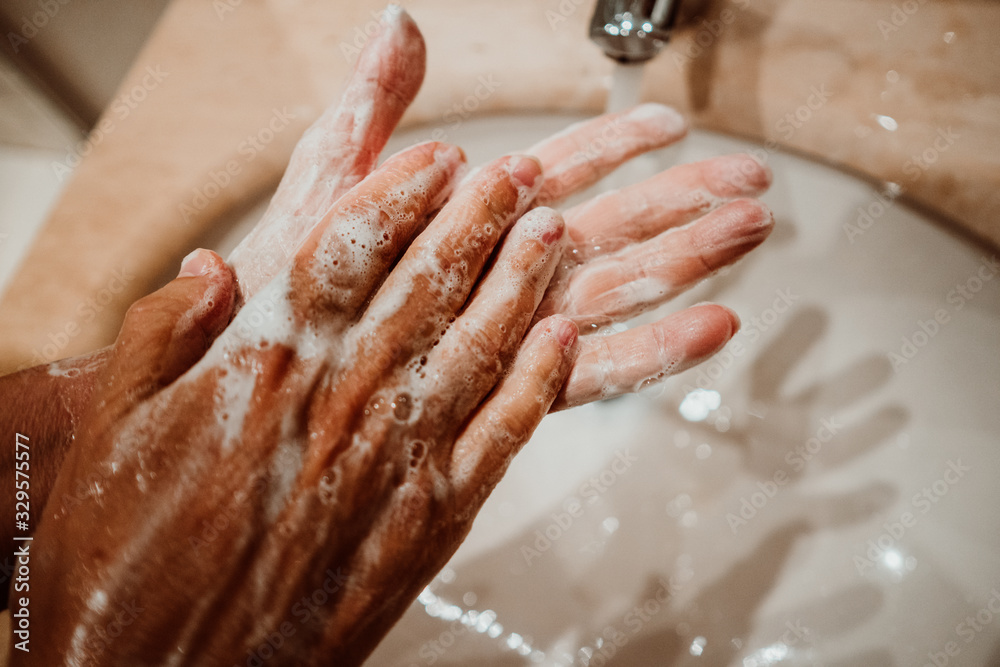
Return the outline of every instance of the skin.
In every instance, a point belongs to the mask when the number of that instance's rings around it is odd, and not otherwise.
[[[451,196],[462,167],[461,152],[435,143],[397,154],[370,176],[377,155],[417,90],[423,75],[423,41],[406,14],[391,14],[360,58],[341,105],[324,115],[299,145],[267,215],[226,264],[209,253],[195,256],[207,272],[182,277],[134,306],[115,345],[94,355],[0,378],[0,394],[19,392],[20,409],[0,416],[46,450],[42,472],[33,476],[34,511],[50,496],[46,483],[65,460],[36,541],[43,558],[52,618],[61,618],[52,651],[68,650],[77,624],[94,631],[114,618],[115,605],[131,595],[156,601],[113,647],[84,642],[106,658],[141,655],[160,660],[181,642],[220,658],[253,648],[261,609],[278,629],[301,596],[326,585],[327,571],[338,573],[338,594],[288,652],[289,664],[308,664],[336,652],[347,665],[361,660],[459,544],[478,508],[545,412],[623,393],[699,362],[721,348],[739,327],[735,315],[720,306],[700,305],[615,335],[576,337],[576,327],[619,321],[657,305],[757,246],[772,228],[770,213],[752,198],[770,184],[767,169],[742,155],[671,169],[641,184],[596,198],[566,212],[566,223],[550,208],[523,213],[539,203],[557,204],[635,155],[677,141],[686,129],[675,113],[655,105],[588,121],[532,148],[539,161],[508,159],[484,167]],[[247,408],[239,458],[226,454],[224,436],[212,432],[219,415],[204,408],[230,399],[223,375],[250,375],[256,410]],[[288,304],[295,331],[255,335],[253,346],[243,347],[250,319],[256,304]],[[154,565],[176,556],[187,591],[156,589],[163,571],[131,566],[136,552],[153,556]],[[178,542],[178,535],[199,536],[222,507],[233,526],[202,551]],[[349,237],[367,211],[365,230],[391,219],[379,242],[360,253]],[[387,415],[401,396],[418,397],[420,415],[401,425]],[[263,588],[282,592],[265,601],[247,585],[250,571],[274,580],[276,567],[288,576]],[[133,480],[155,461],[161,491],[139,490]],[[135,517],[157,515],[150,543],[137,544]],[[208,630],[166,631],[164,623],[188,611],[188,627]],[[102,613],[87,608],[99,589],[112,601]],[[315,542],[322,534],[325,547],[301,552],[285,543]],[[272,522],[251,521],[264,505],[278,508]],[[294,464],[274,466],[276,452],[293,451]],[[80,480],[105,479],[99,499]],[[277,469],[296,481],[278,495]],[[370,115],[355,112],[364,99],[375,100]],[[482,271],[501,238],[503,247],[484,276]],[[383,196],[395,188],[407,193],[393,204]],[[97,541],[91,532],[101,525],[113,538]],[[167,503],[183,486],[188,502]],[[448,203],[421,233],[432,211]],[[297,415],[294,427],[281,415]]]
[[[545,413],[565,381],[575,356],[576,326],[558,315],[540,322],[524,337],[559,259],[564,230],[560,214],[542,207],[523,216],[542,181],[539,163],[528,157],[501,158],[464,185],[415,240],[427,214],[438,207],[462,163],[459,150],[429,143],[394,157],[341,199],[305,241],[287,269],[251,300],[198,361],[191,357],[227,322],[237,295],[231,273],[218,257],[202,251],[197,275],[181,277],[131,308],[80,429],[34,542],[32,606],[45,621],[46,639],[27,664],[52,664],[61,656],[110,664],[163,663],[172,660],[223,662],[251,651],[287,622],[297,629],[280,655],[281,664],[358,664],[457,548],[486,496]],[[329,601],[300,623],[294,606],[334,576]],[[269,327],[243,329],[258,305],[275,296],[282,301]],[[122,614],[121,601],[141,610],[112,642],[100,633]],[[358,219],[367,220],[382,244],[373,249],[359,231]],[[85,497],[70,503],[76,480],[95,478]],[[221,508],[226,508],[227,527],[206,533]],[[487,275],[482,271],[501,238],[505,239]]]

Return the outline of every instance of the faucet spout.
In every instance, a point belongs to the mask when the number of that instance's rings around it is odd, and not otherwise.
[[[631,64],[644,62],[654,57],[668,41],[677,18],[680,0],[598,0],[590,27],[590,38],[602,48],[609,57],[621,63]]]

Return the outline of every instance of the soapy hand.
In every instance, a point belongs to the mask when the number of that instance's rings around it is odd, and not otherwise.
[[[46,643],[30,655],[34,663],[109,664],[229,664],[288,629],[279,660],[284,664],[358,664],[460,544],[485,498],[555,399],[573,364],[578,329],[558,315],[528,327],[558,262],[565,227],[559,214],[548,208],[527,209],[543,183],[538,162],[530,157],[506,157],[487,165],[461,187],[421,233],[425,223],[449,192],[464,160],[455,147],[431,142],[397,154],[340,199],[304,241],[291,262],[251,298],[227,327],[237,292],[228,266],[207,250],[190,256],[179,278],[130,308],[34,541],[32,611],[44,620]],[[141,610],[112,642],[102,631],[119,616],[123,601]],[[78,479],[97,479],[81,502],[62,502]],[[303,616],[301,604],[318,590],[326,601]],[[204,354],[205,341],[219,335]]]
[[[700,362],[721,348],[737,330],[736,316],[720,306],[700,305],[613,335],[595,335],[600,325],[621,321],[664,302],[721,267],[734,262],[766,238],[773,224],[768,210],[753,198],[768,188],[769,170],[748,156],[727,156],[676,167],[631,187],[601,195],[565,212],[569,248],[540,307],[540,316],[561,312],[575,321],[583,332],[580,354],[554,408],[562,408],[625,393]],[[404,11],[387,10],[380,29],[363,49],[340,104],[328,110],[302,138],[265,216],[228,259],[237,279],[237,310],[284,267],[304,239],[343,194],[370,173],[387,140],[418,91],[424,75],[425,47],[418,28]],[[600,179],[632,157],[677,141],[687,132],[682,117],[664,106],[649,104],[622,113],[605,115],[571,128],[525,151],[540,159],[546,176],[534,204],[556,205]],[[33,508],[42,508],[54,478],[74,438],[80,415],[90,400],[96,378],[107,362],[108,348],[82,357],[55,362],[0,379],[0,421],[34,434],[36,448],[46,454],[37,460]],[[32,526],[39,516],[33,509]]]
[[[752,198],[768,187],[769,173],[749,157],[719,158],[681,167],[566,211],[566,240],[558,213],[536,208],[515,224],[487,276],[479,276],[502,234],[533,204],[557,204],[639,154],[683,137],[685,126],[674,112],[655,104],[589,121],[532,148],[547,177],[533,160],[510,158],[490,164],[450,197],[462,160],[455,148],[430,143],[398,154],[367,178],[383,145],[423,80],[423,42],[406,13],[394,11],[363,52],[340,107],[326,113],[302,140],[266,216],[225,265],[204,252],[191,261],[205,272],[181,278],[134,306],[114,347],[90,358],[53,367],[71,375],[92,412],[65,432],[78,435],[38,537],[49,595],[62,650],[164,657],[179,646],[228,658],[254,650],[260,629],[289,621],[299,633],[283,659],[299,665],[337,653],[348,664],[362,658],[459,543],[479,505],[550,404],[565,407],[621,393],[699,362],[722,347],[736,330],[737,318],[721,306],[701,305],[619,334],[585,336],[574,346],[576,323],[586,331],[654,307],[758,245],[771,229],[770,213]],[[112,647],[93,639],[127,596],[156,600]],[[295,603],[321,589],[332,601],[299,624]],[[230,527],[209,541],[204,531],[222,512]],[[80,504],[79,479],[102,479]],[[448,205],[411,244],[437,206]]]

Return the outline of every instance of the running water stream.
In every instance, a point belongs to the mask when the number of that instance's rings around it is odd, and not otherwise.
[[[610,113],[623,110],[639,103],[642,78],[645,70],[645,64],[627,64],[615,63],[611,79],[611,84],[605,110]]]
[[[608,96],[605,109],[606,113],[620,112],[641,103],[641,86],[645,68],[645,63],[631,64],[616,63],[612,72]],[[608,189],[618,189],[641,181],[657,172],[655,158],[648,156],[640,156],[629,161],[607,177],[604,183]]]

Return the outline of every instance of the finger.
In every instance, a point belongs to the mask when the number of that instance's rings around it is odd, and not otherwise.
[[[579,354],[564,388],[551,408],[558,410],[637,391],[669,376],[683,371],[709,358],[722,348],[739,329],[739,318],[729,309],[713,304],[704,304],[689,308],[653,323],[608,336],[589,336],[581,339]]]
[[[219,256],[209,250],[197,250],[186,257],[178,277],[159,290],[137,301],[129,309],[96,394],[104,402],[107,419],[112,419],[171,383],[198,361],[229,322],[233,309],[235,290],[232,272]]]
[[[542,181],[539,163],[533,158],[510,156],[490,163],[465,183],[409,248],[368,305],[362,320],[343,342],[344,353],[357,361],[332,379],[328,394],[339,396],[336,406],[322,400],[314,412],[324,415],[322,428],[331,433],[344,432],[360,408],[385,380],[432,347],[464,304],[499,238],[528,207]],[[311,475],[321,469],[328,457],[327,450],[317,451],[307,464]],[[322,306],[324,295],[333,290],[326,288],[309,297]],[[317,312],[309,317],[314,321],[321,320],[324,314]],[[291,291],[293,301],[301,290],[293,287]],[[343,291],[350,286],[337,286]]]
[[[419,90],[425,72],[425,43],[416,25],[403,8],[391,4],[382,15],[379,29],[362,50],[339,104],[328,109],[305,133],[296,147],[284,176],[268,209],[261,221],[233,252],[229,260],[239,278],[241,299],[246,300],[277,273],[318,221],[340,197],[371,172],[379,155],[404,112]]]
[[[440,428],[440,424],[461,424],[496,383],[512,359],[529,326],[536,308],[549,283],[559,258],[565,224],[557,211],[540,207],[529,212],[516,223],[505,241],[495,263],[469,300],[469,305],[428,355],[424,371],[429,380],[426,393],[431,397],[424,412],[424,419]]]
[[[495,246],[506,231],[527,209],[542,182],[540,166],[533,157],[509,156],[490,163],[464,184],[408,249],[368,307],[362,336],[378,330],[378,337],[361,352],[367,356],[381,357],[379,350],[391,350],[394,356],[406,356],[413,350],[427,348],[444,333],[446,327],[467,300]]]
[[[425,222],[430,213],[440,207],[450,192],[457,174],[464,164],[464,155],[458,147],[436,142],[428,142],[405,150],[392,157],[337,202],[299,248],[291,272],[291,297],[294,310],[306,319],[327,318],[332,314],[339,314],[343,323],[353,318],[378,287],[383,277]]]
[[[771,184],[771,172],[764,164],[747,155],[730,155],[674,167],[640,183],[600,195],[565,212],[573,260],[581,261],[616,251],[627,245],[649,239],[668,229],[683,226],[732,199],[761,195]]]
[[[538,319],[553,313],[561,313],[573,319],[580,327],[620,322],[660,305],[722,268],[736,261],[765,240],[773,228],[773,217],[769,209],[757,200],[736,200],[683,227],[669,230],[650,240],[567,270],[567,276],[556,283],[539,308]]]
[[[513,458],[527,441],[550,407],[564,383],[577,356],[577,327],[570,321],[558,316],[541,321],[534,327],[518,353],[511,372],[500,383],[472,418],[455,443],[451,459],[453,482],[458,496],[456,506],[466,508],[472,514],[478,509],[503,475]]]
[[[683,118],[671,108],[656,103],[647,103],[622,112],[608,114],[576,124],[528,149],[526,153],[538,157],[546,175],[545,182],[535,201],[540,205],[553,205],[596,182],[626,161],[640,154],[674,143],[687,133],[687,125]]]

